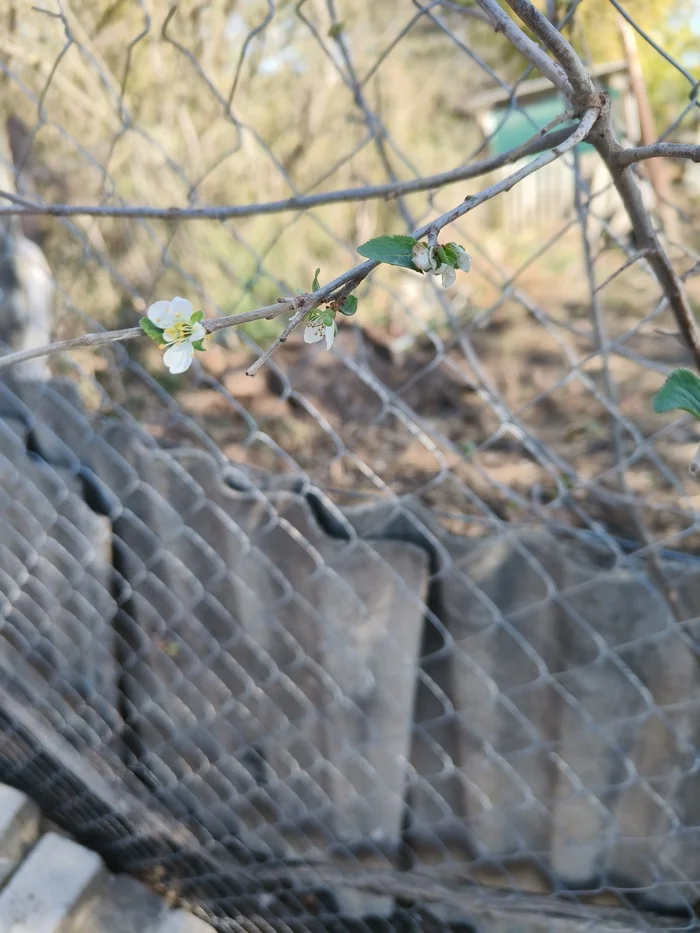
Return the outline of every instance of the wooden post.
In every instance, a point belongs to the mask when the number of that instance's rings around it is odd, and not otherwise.
[[[623,18],[619,16],[618,23],[630,80],[631,89],[636,101],[640,127],[641,145],[650,145],[657,141],[654,118],[648,95],[646,83],[640,61],[634,28]],[[656,196],[657,210],[671,239],[675,239],[676,221],[675,212],[669,208],[669,182],[668,167],[663,158],[646,160],[644,169],[650,181]]]

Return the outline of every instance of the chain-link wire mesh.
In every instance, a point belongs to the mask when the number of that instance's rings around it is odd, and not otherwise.
[[[700,438],[695,421],[654,414],[650,399],[670,369],[689,360],[657,280],[602,161],[584,144],[454,224],[449,233],[472,254],[472,271],[446,291],[431,277],[382,266],[358,288],[359,315],[342,321],[331,353],[306,346],[296,331],[253,380],[244,371],[283,328],[278,318],[220,331],[186,376],[170,377],[155,346],[141,340],[36,360],[8,372],[0,386],[1,779],[30,792],[53,820],[102,853],[113,868],[138,874],[196,906],[220,929],[689,930],[700,898],[698,633],[700,565],[695,483],[687,468]],[[2,321],[6,344],[25,346],[133,324],[154,299],[186,294],[210,316],[246,311],[309,289],[317,266],[322,284],[358,262],[356,246],[378,233],[408,232],[524,163],[427,192],[266,213],[259,205],[288,197],[420,178],[513,149],[567,106],[469,2],[234,2],[77,2],[39,7],[11,0],[1,38],[8,199],[103,207],[107,216],[3,216]],[[611,100],[622,143],[695,140],[697,113],[692,6],[657,5],[577,0],[546,7]],[[698,302],[697,165],[655,161],[636,168],[646,204],[692,304]],[[201,219],[175,220],[133,208],[205,207]],[[206,208],[228,204],[254,206],[224,220]]]

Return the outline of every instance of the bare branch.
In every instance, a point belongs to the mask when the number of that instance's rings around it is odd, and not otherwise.
[[[122,342],[145,336],[139,326],[127,329],[94,333],[53,343],[40,347],[9,353],[0,357],[0,372],[13,365],[50,354],[82,348],[95,348],[117,342]],[[271,319],[293,308],[298,299],[290,298],[269,306],[245,313],[203,322],[210,333],[225,327],[235,326],[265,318]]]
[[[138,327],[90,334],[57,342],[45,346],[9,353],[0,357],[0,371],[14,365],[58,351],[65,351],[82,348],[93,348],[116,342],[125,342],[143,336],[143,331]]]
[[[700,162],[700,145],[692,144],[672,143],[661,142],[650,145],[623,149],[617,154],[616,162],[619,167],[625,167],[634,163],[659,157],[688,159],[694,162]]]
[[[476,195],[466,198],[462,203],[435,220],[413,232],[413,238],[419,239],[427,235],[435,238],[440,230],[483,203],[515,186],[520,181],[572,149],[588,135],[598,116],[598,111],[592,110],[585,113],[576,129],[570,133],[565,141],[550,152],[542,155],[511,176],[498,182]],[[303,319],[308,312],[323,302],[317,301],[310,307],[300,309],[294,316],[283,333],[261,356],[247,371],[247,375],[254,376],[274,352],[287,338],[289,334]],[[351,284],[354,289],[378,263],[366,263],[330,284],[325,289],[334,288],[339,284]],[[337,297],[342,298],[352,290],[345,287]],[[561,116],[566,119],[568,113]]]
[[[353,268],[311,294],[282,299],[272,305],[240,314],[203,321],[208,333],[263,318],[272,319],[290,310],[296,312],[282,336],[286,339],[287,334],[312,310],[322,304],[345,296],[362,282],[379,263],[368,261]],[[493,197],[512,188],[520,181],[572,149],[587,137],[598,117],[598,111],[592,109],[585,112],[579,124],[564,141],[548,152],[542,154],[512,175],[494,184],[478,194],[468,197],[454,208],[414,231],[412,235],[418,240],[430,233],[435,233]],[[92,334],[57,342],[41,347],[10,353],[0,357],[0,372],[15,364],[57,352],[86,347],[95,347],[124,340],[129,340],[143,335],[139,327],[125,330]],[[253,376],[269,356],[283,341],[281,336],[273,345],[248,371]],[[563,114],[560,118],[567,118],[569,114]]]
[[[502,32],[511,43],[515,47],[559,89],[571,100],[575,96],[573,88],[565,72],[560,65],[552,61],[540,47],[530,39],[502,9],[496,0],[475,0],[488,17],[497,32]]]
[[[632,170],[629,166],[621,169],[617,163],[621,148],[614,138],[608,106],[590,140],[606,163],[631,221],[637,248],[648,252],[648,260],[665,294],[680,330],[693,356],[696,367],[700,370],[700,333],[680,278],[676,274],[671,263],[658,238]]]
[[[159,208],[147,206],[77,205],[37,203],[7,191],[0,191],[0,197],[12,203],[0,207],[0,217],[6,215],[83,216],[172,220],[222,220],[313,208],[330,204],[398,197],[408,194],[435,189],[483,175],[509,164],[526,155],[533,155],[553,148],[565,140],[571,132],[570,128],[547,132],[552,126],[570,119],[574,114],[570,111],[562,114],[546,127],[538,131],[525,143],[509,152],[490,157],[449,171],[406,181],[297,196],[282,200],[255,204],[193,207],[189,208]]]
[[[461,203],[435,220],[414,231],[412,235],[417,240],[425,236],[436,237],[440,230],[475,208],[496,196],[509,190],[520,181],[571,150],[585,139],[598,118],[598,111],[591,109],[584,114],[577,128],[571,132],[565,141],[548,153],[543,154],[520,170],[507,178],[498,182],[476,195],[468,197]],[[311,307],[300,309],[294,316],[283,333],[246,372],[253,377],[275,350],[284,342],[291,331],[298,325],[308,312],[322,302],[316,301]],[[356,287],[378,263],[369,262],[327,285],[326,289],[353,281],[352,288]],[[351,289],[344,288],[338,297],[343,298]]]
[[[267,347],[261,355],[246,371],[247,376],[254,377],[272,355],[287,339],[291,333],[301,322],[307,314],[307,310],[301,309],[292,316],[283,331],[275,341]]]
[[[565,142],[554,148],[551,152],[542,154],[519,171],[486,189],[478,194],[468,197],[463,203],[445,214],[437,220],[423,228],[426,234],[432,228],[439,229],[452,222],[486,201],[500,194],[509,190],[526,177],[532,174],[572,149],[587,137],[598,117],[598,110],[590,109],[585,112],[578,126]]]
[[[591,106],[593,99],[597,92],[591,76],[572,47],[555,26],[527,0],[506,0],[509,6],[543,43],[554,56],[564,72],[570,85],[570,91],[567,95],[571,101],[579,106]],[[532,63],[541,66],[531,58]]]
[[[507,0],[508,4],[555,56],[566,74],[573,93],[569,93],[569,98],[575,105],[584,100],[592,104],[597,101],[604,107],[601,117],[590,136],[590,141],[606,164],[616,188],[626,208],[634,233],[637,249],[648,253],[650,264],[665,294],[680,330],[693,356],[696,367],[700,370],[700,334],[681,281],[677,275],[657,236],[637,183],[630,167],[620,167],[618,159],[622,150],[614,135],[610,115],[610,107],[604,96],[596,92],[592,79],[571,46],[556,28],[527,0]],[[541,49],[534,56],[528,46],[521,43],[517,46],[533,64],[540,68]],[[493,0],[476,0],[483,8]]]
[[[595,287],[594,294],[599,292],[626,270],[641,259],[649,255],[652,250],[644,249],[636,252],[631,256],[616,270],[603,281]]]

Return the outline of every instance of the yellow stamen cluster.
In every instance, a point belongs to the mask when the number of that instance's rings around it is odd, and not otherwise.
[[[186,339],[192,334],[192,327],[189,323],[181,322],[176,322],[165,329],[163,333],[166,341],[169,343],[175,343]]]

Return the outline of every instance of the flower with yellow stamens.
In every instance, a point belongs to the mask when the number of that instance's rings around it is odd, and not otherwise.
[[[179,296],[169,300],[160,300],[151,305],[147,312],[147,318],[162,334],[164,353],[164,363],[172,374],[178,374],[187,370],[191,364],[195,349],[202,349],[201,342],[208,334],[202,322],[203,312],[199,311],[195,312],[190,301]]]

